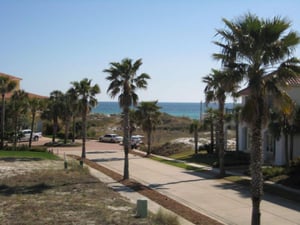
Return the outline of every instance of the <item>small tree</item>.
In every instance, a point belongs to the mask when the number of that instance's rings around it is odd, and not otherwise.
[[[197,120],[193,120],[193,121],[190,125],[190,130],[189,128],[190,134],[191,132],[194,136],[194,141],[195,155],[199,154],[198,153],[198,135],[199,125],[199,121]]]
[[[91,109],[97,105],[97,100],[95,97],[99,92],[100,94],[100,89],[98,85],[96,84],[92,86],[91,83],[93,81],[86,78],[84,78],[79,82],[75,81],[70,83],[72,84],[76,94],[77,94],[79,105],[79,111],[81,112],[82,118],[82,153],[81,157],[84,159],[86,156],[86,139],[87,133],[86,135],[87,129],[87,116]]]
[[[147,134],[147,155],[151,155],[151,147],[152,133],[156,128],[156,127],[160,122],[160,118],[161,114],[159,110],[161,108],[157,105],[157,101],[152,101],[150,102],[141,102],[137,108],[136,112],[138,123],[142,127],[143,131]]]
[[[17,90],[19,91],[15,91],[12,96],[10,102],[11,106],[12,114],[14,129],[14,147],[16,148],[17,143],[18,139],[18,136],[20,128],[20,124],[19,122],[20,116],[26,114],[28,107],[28,95],[25,91],[21,90]]]
[[[34,97],[30,97],[28,103],[31,114],[31,132],[29,140],[29,148],[31,148],[32,143],[32,139],[34,127],[35,122],[36,114],[39,110],[43,109],[45,105],[45,100],[43,99],[38,98]]]
[[[1,142],[0,146],[2,150],[3,148],[4,144],[4,140],[5,122],[5,97],[6,93],[8,93],[12,91],[16,86],[16,82],[12,80],[11,80],[6,77],[1,76],[0,79],[0,83],[1,99],[2,103],[1,106]]]

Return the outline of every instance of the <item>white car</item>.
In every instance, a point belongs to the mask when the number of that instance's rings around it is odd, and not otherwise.
[[[99,140],[101,142],[105,142],[118,143],[122,142],[123,138],[123,137],[116,134],[105,134],[105,135],[100,137]]]
[[[19,137],[19,141],[28,141],[30,140],[31,130],[29,129],[23,129],[25,130],[21,130],[20,133]],[[32,140],[34,141],[38,141],[41,136],[42,136],[40,132],[36,133],[37,132],[33,132],[32,135]]]
[[[137,148],[143,143],[142,140],[143,136],[139,135],[132,135],[131,138],[131,147],[132,149]]]

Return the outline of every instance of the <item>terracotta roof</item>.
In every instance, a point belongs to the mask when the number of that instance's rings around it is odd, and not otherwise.
[[[45,99],[49,97],[45,96],[44,96],[32,93],[27,92],[29,98],[34,98]]]
[[[16,80],[22,80],[22,78],[21,78],[7,74],[3,73],[0,72],[0,76],[4,77],[8,77],[9,79]]]
[[[46,96],[38,95],[33,93],[25,92],[27,93],[29,98],[33,98],[44,99],[49,98]],[[5,95],[5,99],[10,99],[13,94],[13,92],[9,92],[11,93],[6,93]]]

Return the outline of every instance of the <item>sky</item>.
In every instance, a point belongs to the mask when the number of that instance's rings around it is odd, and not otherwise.
[[[263,18],[272,18],[276,16],[286,18],[292,22],[292,29],[300,33],[300,2],[296,0],[275,0],[269,1],[251,0],[106,0],[0,0],[0,72],[8,74],[22,78],[21,87],[25,91],[47,96],[54,90],[67,91],[71,86],[71,81],[79,81],[85,78],[91,79],[92,83],[100,86],[101,92],[97,97],[98,101],[118,101],[107,94],[107,89],[110,82],[106,80],[107,74],[102,71],[109,68],[111,62],[119,62],[125,58],[130,58],[134,61],[141,58],[143,63],[138,71],[138,75],[146,72],[151,78],[148,82],[148,88],[137,92],[140,101],[179,102],[198,102],[206,100],[203,92],[205,85],[202,81],[202,77],[208,75],[212,68],[220,70],[221,64],[212,58],[212,54],[221,51],[213,42],[221,40],[215,36],[216,30],[225,28],[222,18],[233,20],[249,12]],[[300,48],[296,48],[295,56],[300,57]]]

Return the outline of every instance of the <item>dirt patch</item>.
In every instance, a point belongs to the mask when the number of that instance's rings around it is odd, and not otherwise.
[[[87,169],[79,167],[77,162],[73,165],[69,165],[68,170],[63,169],[63,161],[34,161],[20,162],[16,161],[10,162],[1,162],[1,171],[4,175],[0,178],[0,218],[1,224],[6,225],[36,224],[40,225],[51,224],[62,224],[117,225],[119,224],[140,225],[161,224],[155,222],[152,215],[145,219],[135,218],[135,206],[126,199],[89,174]]]

